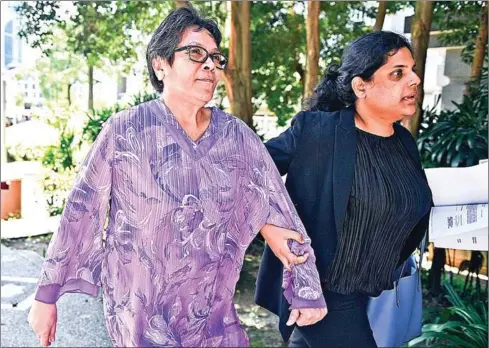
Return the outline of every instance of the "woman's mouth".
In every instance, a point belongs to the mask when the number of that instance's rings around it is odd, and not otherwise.
[[[408,95],[402,98],[402,100],[407,102],[410,103],[414,103],[416,100],[416,93],[414,93],[409,95]]]
[[[210,79],[197,79],[197,81],[202,82],[204,82],[212,84],[214,83],[214,80]]]

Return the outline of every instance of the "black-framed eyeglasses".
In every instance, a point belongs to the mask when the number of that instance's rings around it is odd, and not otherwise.
[[[174,52],[186,51],[188,55],[190,60],[199,63],[203,63],[208,59],[209,55],[216,66],[216,68],[223,70],[227,63],[227,58],[223,54],[219,53],[210,53],[204,48],[200,46],[192,45],[189,45],[177,48]]]

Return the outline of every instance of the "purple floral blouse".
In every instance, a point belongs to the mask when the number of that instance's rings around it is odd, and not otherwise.
[[[198,347],[247,346],[249,341],[234,308],[233,297],[247,247],[265,223],[298,231],[304,236],[305,244],[293,243],[292,250],[297,254],[310,253],[308,261],[284,273],[284,293],[292,308],[325,307],[310,241],[287,193],[277,169],[259,138],[239,119],[213,107],[210,125],[202,137],[195,142],[190,139],[169,110],[160,100],[153,100],[114,115],[105,124],[82,166],[64,210],[59,229],[50,242],[36,296],[37,301],[53,304],[65,292],[78,292],[94,295],[102,288],[106,323],[110,336],[115,346],[185,346]],[[105,235],[103,229],[109,207],[109,217]]]

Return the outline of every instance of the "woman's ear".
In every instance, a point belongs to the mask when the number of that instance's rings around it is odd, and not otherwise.
[[[152,66],[154,71],[156,75],[158,80],[161,81],[163,80],[166,74],[165,69],[165,65],[166,65],[162,58],[158,57],[152,59]]]
[[[362,99],[366,97],[366,84],[364,80],[360,77],[358,76],[354,78],[353,79],[351,83],[352,88],[357,98]]]

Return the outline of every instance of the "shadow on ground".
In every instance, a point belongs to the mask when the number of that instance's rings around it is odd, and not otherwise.
[[[254,302],[254,296],[256,277],[260,260],[261,252],[260,256],[250,255],[246,255],[235,295],[235,302],[237,311],[242,324],[249,336],[250,340],[251,347],[276,347],[285,346],[278,330],[278,317],[266,310],[258,306]]]

